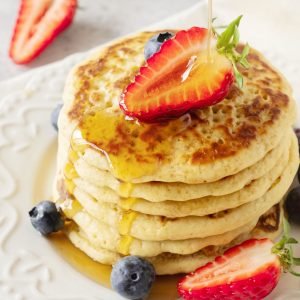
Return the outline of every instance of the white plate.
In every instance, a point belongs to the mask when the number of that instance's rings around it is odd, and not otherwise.
[[[55,165],[56,143],[56,134],[50,124],[50,113],[56,104],[60,102],[65,78],[70,68],[77,62],[86,57],[87,53],[82,53],[71,56],[60,62],[35,70],[10,81],[0,83],[0,300],[116,300],[121,298],[112,291],[86,278],[72,268],[56,251],[47,240],[38,235],[32,228],[28,216],[28,211],[31,207],[33,201],[50,198],[51,194],[51,187]],[[264,40],[261,47],[274,64],[281,68],[292,82],[299,96],[299,85],[294,83],[300,78],[299,65],[286,63],[299,60],[300,55],[291,59],[287,54],[283,59],[282,48],[273,49],[272,45]],[[200,4],[175,17],[153,27],[159,28],[176,27],[186,27],[199,24],[205,25],[206,12],[204,8],[204,4]],[[276,289],[268,299],[300,299],[300,281],[289,275],[284,275]],[[294,229],[294,234],[300,239],[300,230]],[[233,14],[236,1],[230,0]],[[220,9],[225,2],[218,1]],[[168,300],[163,298],[154,300]],[[258,31],[257,36],[262,36]]]

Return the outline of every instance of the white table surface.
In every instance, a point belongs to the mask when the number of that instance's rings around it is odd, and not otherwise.
[[[14,64],[8,56],[8,52],[9,44],[17,14],[20,0],[0,0],[0,81],[10,78],[25,72],[30,69],[53,62],[73,53],[87,50],[102,43],[164,19],[189,7],[200,1],[198,0],[95,0],[78,0],[79,6],[73,24],[64,32],[35,60],[31,63],[25,66],[19,66]]]

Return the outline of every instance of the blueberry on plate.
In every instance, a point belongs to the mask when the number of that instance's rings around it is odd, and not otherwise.
[[[146,60],[148,59],[154,54],[160,50],[162,44],[166,41],[173,37],[174,35],[173,33],[165,32],[158,34],[150,38],[146,44],[144,50],[144,55]]]
[[[124,297],[133,300],[142,299],[148,295],[155,279],[155,271],[153,265],[149,262],[144,259],[137,256],[128,256],[119,260],[113,267],[110,280],[111,280],[111,284],[114,290]]]
[[[56,206],[53,202],[49,201],[43,201],[39,203],[29,211],[29,214],[31,222],[34,228],[42,234],[47,235],[51,233],[59,231],[63,226],[64,225],[64,221],[61,215]]]
[[[286,210],[288,215],[288,219],[292,222],[299,224],[300,224],[300,186],[298,186],[290,191],[288,194],[285,204]]]
[[[58,130],[58,124],[57,126],[59,114],[63,105],[62,104],[58,104],[54,109],[51,114],[51,123],[53,127],[57,132]]]

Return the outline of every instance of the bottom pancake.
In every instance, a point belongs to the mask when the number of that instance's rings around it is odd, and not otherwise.
[[[228,244],[220,246],[209,246],[196,253],[188,255],[181,255],[168,253],[164,253],[154,257],[147,258],[154,266],[158,275],[174,274],[181,273],[188,273],[214,259],[214,257],[223,253],[224,251],[232,246],[250,238],[254,238],[267,237],[273,239],[279,235],[281,230],[280,227],[282,215],[283,215],[282,208],[277,204],[271,208],[268,212],[261,216],[255,228],[249,232],[242,234]],[[71,227],[70,231],[65,231],[68,237],[75,246],[84,252],[94,260],[104,264],[113,264],[122,257],[122,256],[115,252],[110,251],[100,247],[96,247],[81,233]]]

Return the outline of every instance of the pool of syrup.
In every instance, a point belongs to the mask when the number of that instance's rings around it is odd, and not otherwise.
[[[98,263],[90,258],[84,253],[75,247],[73,245],[63,233],[59,233],[51,236],[49,240],[51,244],[62,257],[74,268],[85,276],[89,278],[99,284],[110,288],[110,280],[111,266]],[[151,293],[147,299],[150,300],[174,300],[179,298],[176,288],[177,283],[179,278],[183,276],[177,275],[175,276],[158,276],[155,282]]]

